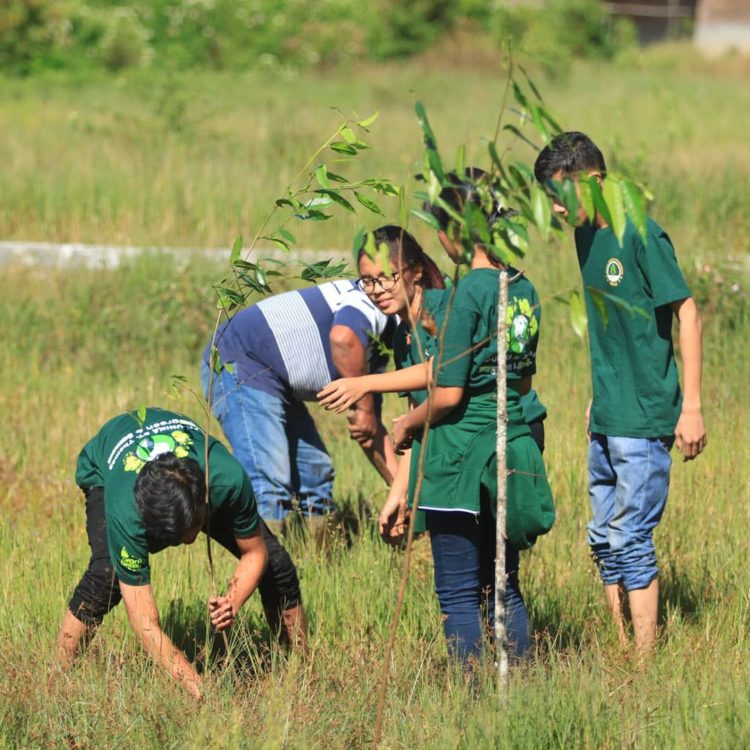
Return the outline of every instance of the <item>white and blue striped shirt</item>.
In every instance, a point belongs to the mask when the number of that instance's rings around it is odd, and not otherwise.
[[[293,397],[300,400],[314,400],[318,391],[338,375],[333,363],[330,342],[330,330],[336,324],[351,328],[366,349],[370,373],[382,370],[387,360],[381,349],[381,342],[390,347],[397,320],[383,314],[351,280],[340,280],[275,295],[239,312],[220,329],[217,336],[217,344],[222,363],[235,363],[239,382],[282,397]],[[208,362],[209,348],[203,356]]]

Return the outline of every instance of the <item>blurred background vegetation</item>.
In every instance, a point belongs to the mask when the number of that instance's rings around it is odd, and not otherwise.
[[[366,3],[355,0],[159,0],[7,0],[0,4],[0,65],[7,74],[27,75],[50,69],[82,72],[140,67],[197,68],[228,70],[285,67],[296,69],[342,64],[358,60],[383,60],[421,52],[448,35],[481,36],[498,42],[509,39],[554,70],[574,57],[610,58],[635,43],[636,32],[626,19],[610,19],[600,0],[548,0],[530,7],[483,0],[375,0]]]

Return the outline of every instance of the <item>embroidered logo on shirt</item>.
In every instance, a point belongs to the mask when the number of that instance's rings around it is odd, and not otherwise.
[[[143,565],[143,560],[139,558],[131,557],[125,548],[126,547],[122,547],[120,555],[121,560],[120,560],[123,567],[132,572],[138,571]]]
[[[607,262],[605,273],[606,280],[609,285],[615,287],[621,282],[624,272],[623,266],[620,260],[616,258],[610,258]]]

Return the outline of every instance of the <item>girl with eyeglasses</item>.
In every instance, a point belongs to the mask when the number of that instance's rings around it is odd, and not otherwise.
[[[445,620],[444,626],[450,652],[469,667],[482,657],[482,614],[491,626],[494,619],[494,582],[496,486],[496,393],[498,277],[504,266],[476,240],[470,270],[453,291],[444,292],[431,307],[432,326],[417,320],[409,345],[412,361],[423,363],[395,373],[334,382],[318,395],[324,405],[337,411],[362,392],[417,391],[427,385],[436,362],[439,366],[431,409],[432,426],[425,449],[422,489],[417,507],[426,512],[434,559],[436,590]],[[522,413],[521,392],[529,392],[536,359],[527,357],[538,334],[538,298],[528,279],[508,269],[515,279],[509,292],[509,306],[526,318],[523,332],[510,330],[505,346],[508,367],[507,426],[508,505],[506,531],[506,626],[511,658],[522,659],[530,645],[527,612],[518,581],[519,550],[532,546],[537,537],[550,529],[554,520],[554,507],[541,455]],[[405,416],[394,421],[394,443],[403,447],[420,436],[429,408],[424,400]],[[474,183],[482,178],[480,170],[467,170],[467,183],[456,179],[456,189],[448,188],[440,196],[461,214],[467,200],[475,201]],[[398,535],[405,513],[405,504],[393,490],[380,515],[381,535]],[[464,255],[458,226],[447,219],[437,235],[448,255],[457,263]]]

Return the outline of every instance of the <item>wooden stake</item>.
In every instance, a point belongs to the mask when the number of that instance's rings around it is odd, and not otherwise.
[[[494,626],[498,691],[502,696],[507,692],[508,672],[508,657],[505,644],[506,632],[506,619],[504,591],[506,582],[505,565],[506,514],[507,501],[506,444],[507,393],[506,340],[507,331],[508,275],[507,270],[502,270],[499,276],[499,295],[497,333],[497,361],[496,376],[497,398],[497,437],[496,448],[497,470],[496,543],[495,574],[495,617]]]

